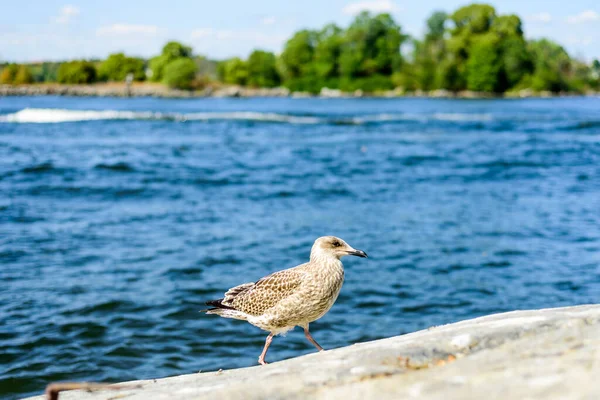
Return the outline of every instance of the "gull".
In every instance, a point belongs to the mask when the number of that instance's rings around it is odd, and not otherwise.
[[[215,314],[222,317],[242,320],[269,332],[262,352],[258,359],[259,364],[266,365],[265,356],[274,336],[285,333],[297,326],[303,327],[306,338],[320,351],[324,350],[310,334],[309,323],[317,320],[325,315],[336,301],[344,280],[344,269],[340,259],[344,256],[351,255],[366,258],[367,254],[363,251],[354,249],[343,240],[333,236],[325,236],[317,239],[313,244],[310,255],[310,261],[292,268],[276,272],[262,278],[255,282],[245,283],[229,289],[221,299],[205,302],[213,308],[204,311],[208,314]]]

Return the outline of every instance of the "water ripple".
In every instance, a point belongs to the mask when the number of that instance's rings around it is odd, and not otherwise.
[[[496,101],[462,101],[407,99],[322,100],[318,99],[202,100],[39,98],[0,98],[0,325],[0,398],[13,398],[41,392],[48,382],[64,380],[121,381],[254,365],[266,334],[245,323],[200,314],[204,301],[222,295],[227,288],[306,261],[314,238],[331,233],[368,252],[370,259],[345,259],[346,281],[336,304],[326,316],[310,326],[316,338],[326,349],[396,335],[494,312],[597,302],[600,291],[599,246],[600,151],[599,98]],[[268,357],[275,361],[314,351],[298,328],[279,341]]]

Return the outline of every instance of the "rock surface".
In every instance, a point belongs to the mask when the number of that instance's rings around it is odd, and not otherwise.
[[[192,91],[171,89],[159,83],[137,82],[128,87],[122,82],[114,83],[100,83],[83,85],[51,84],[8,85],[0,85],[0,97],[7,96],[42,96],[46,95],[63,96],[96,97],[153,97],[166,98],[243,97],[279,97],[308,98],[317,96],[308,92],[292,92],[288,89],[283,87],[267,88],[254,88],[231,85],[214,88],[210,87]],[[323,88],[317,97],[326,98],[379,97],[387,98],[404,97],[459,98],[481,98],[546,97],[579,96],[575,93],[565,93],[535,92],[529,89],[501,94],[483,93],[468,91],[464,91],[456,93],[441,89],[428,92],[420,90],[414,91],[407,91],[399,87],[392,90],[383,91],[374,93],[365,93],[360,89],[350,93],[334,89]],[[599,96],[600,92],[587,92],[585,96]]]
[[[125,399],[130,400],[153,399],[303,399],[307,398],[328,399],[487,399],[600,399],[600,383],[596,382],[600,374],[600,304],[573,307],[503,313],[432,328],[414,333],[304,356],[267,365],[217,372],[193,374],[154,380],[137,381],[125,384],[129,386],[118,391],[101,390],[92,392],[74,391],[60,393],[60,399]]]

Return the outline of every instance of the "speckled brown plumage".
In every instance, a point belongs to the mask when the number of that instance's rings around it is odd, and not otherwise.
[[[259,280],[255,283],[247,283],[233,288],[226,292],[225,297],[222,303],[244,313],[254,316],[259,316],[282,300],[291,295],[302,283],[303,279],[306,274],[299,267],[277,272],[267,276]]]
[[[355,250],[341,239],[327,235],[316,240],[312,248],[309,262],[293,268],[273,273],[253,283],[244,283],[228,290],[223,299],[206,302],[215,308],[207,310],[207,314],[215,314],[225,317],[245,320],[262,329],[270,332],[258,363],[265,364],[264,357],[274,335],[283,333],[297,326],[304,327],[306,337],[320,350],[323,350],[312,337],[308,329],[309,324],[325,315],[337,298],[344,280],[344,270],[340,258],[346,255],[367,256],[363,251]]]

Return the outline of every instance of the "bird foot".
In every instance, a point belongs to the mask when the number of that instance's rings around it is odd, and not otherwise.
[[[266,365],[268,364],[264,359],[260,359],[259,357],[258,362],[261,365]]]

